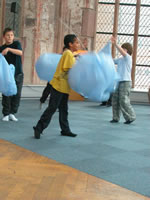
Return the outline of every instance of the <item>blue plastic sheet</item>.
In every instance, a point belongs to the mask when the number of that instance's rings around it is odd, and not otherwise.
[[[8,64],[5,58],[1,53],[0,56],[0,92],[6,96],[9,96],[16,95],[17,91],[16,83],[14,77],[15,69],[14,65],[11,64],[11,65]]]
[[[109,42],[102,50],[97,53],[91,52],[80,56],[73,67],[69,72],[69,81],[70,87],[78,93],[87,98],[93,101],[99,102],[106,101],[109,99],[110,95],[114,90],[118,80],[119,80],[119,77],[116,71],[113,60],[111,54],[111,43]],[[44,54],[40,56],[36,63],[36,70],[39,77],[42,80],[50,81],[52,79],[57,67],[59,61],[61,57],[62,56],[58,54],[54,54],[50,53],[52,54]]]
[[[59,54],[49,53],[45,53],[47,54],[42,54],[38,59],[35,65],[37,74],[40,79],[43,80],[47,81],[51,81],[55,72],[59,61],[61,57],[61,55]]]
[[[72,89],[86,98],[87,98],[93,101],[99,102],[106,101],[109,99],[110,95],[114,90],[116,85],[119,78],[115,68],[113,60],[111,54],[111,45],[109,42],[98,54],[94,53],[90,53],[80,56],[73,68],[69,71],[69,83]]]

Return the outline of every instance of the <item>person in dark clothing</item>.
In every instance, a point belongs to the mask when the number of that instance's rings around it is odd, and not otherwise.
[[[108,101],[104,101],[99,105],[101,106],[105,106],[109,107],[112,106],[112,95],[110,95],[110,99],[109,97]]]
[[[40,98],[40,107],[38,108],[42,109],[43,102],[44,104],[45,102],[50,94],[51,94],[51,87],[52,87],[50,83],[51,82],[48,82],[42,93],[42,96]]]
[[[43,104],[41,103],[45,103],[46,99],[47,99],[51,92],[51,86],[49,82],[48,82],[42,93],[42,95],[40,99],[40,103]]]
[[[3,33],[3,37],[6,43],[1,46],[0,47],[0,53],[4,56],[8,63],[9,64],[13,64],[15,67],[15,78],[17,89],[17,94],[12,96],[6,96],[2,94],[2,102],[3,110],[2,108],[3,117],[2,121],[7,121],[11,120],[14,121],[18,121],[14,114],[17,113],[19,107],[21,94],[22,87],[23,83],[23,79],[24,75],[23,76],[22,61],[22,57],[21,59],[22,53],[22,49],[21,45],[19,41],[14,41],[14,33],[12,29],[10,28],[6,28]]]

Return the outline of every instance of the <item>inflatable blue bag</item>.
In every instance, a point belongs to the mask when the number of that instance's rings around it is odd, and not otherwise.
[[[80,56],[76,63],[73,67],[69,72],[69,81],[70,87],[78,93],[85,97],[93,101],[99,102],[106,101],[109,99],[111,93],[114,91],[115,85],[118,79],[118,77],[111,54],[111,47],[109,42],[98,54],[94,53],[90,53]]]
[[[106,46],[100,51],[99,50],[98,56],[99,54],[101,66],[104,66],[102,67],[101,68],[101,69],[105,78],[105,82],[107,82],[107,84],[106,84],[104,93],[106,94],[107,92],[110,93],[114,92],[115,89],[117,85],[120,78],[117,72],[116,71],[116,70],[113,59],[112,60],[111,49],[111,44],[109,41]]]
[[[9,96],[16,95],[17,91],[16,83],[14,78],[15,68],[12,64],[10,66],[7,62],[5,58],[1,53],[0,55],[0,92],[6,96]]]
[[[61,55],[60,54],[48,53],[44,53],[46,54],[42,54],[38,59],[35,65],[37,74],[40,79],[43,80],[47,81],[51,81],[56,70],[58,64],[61,57]]]

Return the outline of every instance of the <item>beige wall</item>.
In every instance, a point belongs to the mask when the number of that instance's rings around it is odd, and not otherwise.
[[[82,44],[82,47],[87,44],[88,49],[90,50],[94,48],[95,37],[96,27],[96,20],[97,6],[98,0],[35,0],[22,0],[22,33],[21,37],[22,43],[24,49],[24,53],[23,64],[25,77],[24,84],[46,84],[41,81],[38,78],[35,71],[35,63],[37,59],[42,53],[49,52],[54,52],[61,53],[62,51],[64,34],[73,33],[77,34]]]

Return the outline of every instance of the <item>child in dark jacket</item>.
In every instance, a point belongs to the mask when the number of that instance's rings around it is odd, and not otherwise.
[[[17,87],[17,94],[12,96],[8,96],[2,95],[2,104],[3,108],[2,110],[3,116],[2,120],[4,121],[8,121],[10,120],[14,121],[18,121],[14,114],[17,113],[19,107],[21,94],[23,82],[23,77],[22,60],[21,55],[22,57],[22,49],[21,45],[19,41],[14,41],[14,33],[12,29],[10,28],[6,28],[3,33],[3,37],[5,41],[5,44],[1,46],[0,47],[0,53],[2,53],[7,61],[9,65],[10,64],[13,64],[15,67],[15,79]]]

